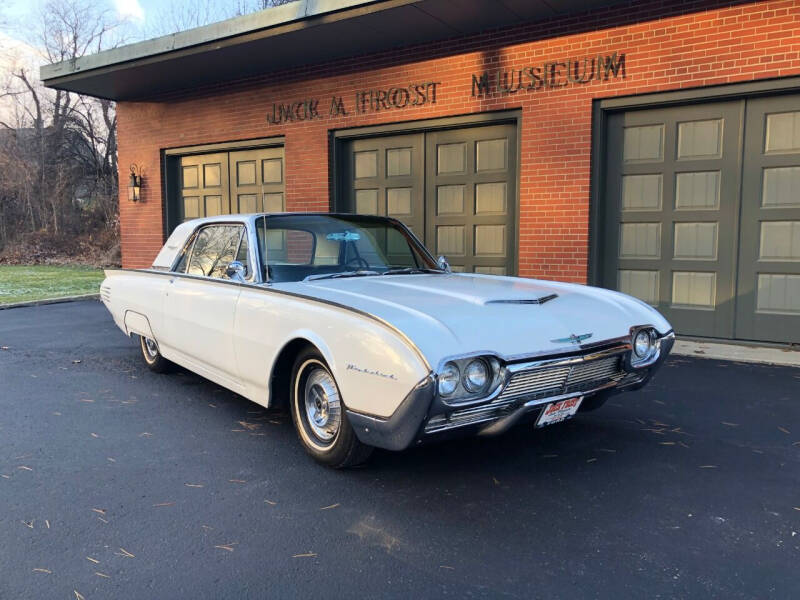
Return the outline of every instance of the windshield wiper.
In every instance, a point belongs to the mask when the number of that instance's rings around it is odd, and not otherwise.
[[[444,271],[427,268],[407,267],[403,267],[401,268],[391,268],[380,274],[383,275],[410,274],[444,273]]]
[[[348,271],[324,274],[313,274],[304,278],[303,281],[308,281],[324,279],[355,277],[366,276],[379,275],[378,271],[366,270],[359,270],[357,271]]]

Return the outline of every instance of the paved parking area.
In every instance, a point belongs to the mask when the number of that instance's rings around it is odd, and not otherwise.
[[[603,409],[549,430],[518,429],[501,438],[459,441],[400,453],[377,452],[366,467],[337,473],[317,466],[302,452],[286,415],[269,412],[188,372],[159,376],[144,370],[135,346],[116,329],[101,304],[93,301],[0,311],[0,598],[120,598],[407,597],[800,598],[800,369],[750,365],[678,357],[671,359],[647,389],[611,400]]]

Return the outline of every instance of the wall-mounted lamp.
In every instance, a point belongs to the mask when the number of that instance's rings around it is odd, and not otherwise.
[[[128,187],[128,197],[129,201],[136,202],[140,201],[140,196],[142,184],[141,168],[134,163],[130,167],[130,173]]]

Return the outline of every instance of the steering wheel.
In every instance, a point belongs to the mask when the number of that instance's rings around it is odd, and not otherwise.
[[[370,265],[364,258],[359,256],[352,258],[345,263],[345,267],[352,268],[355,270],[362,269],[369,269]]]

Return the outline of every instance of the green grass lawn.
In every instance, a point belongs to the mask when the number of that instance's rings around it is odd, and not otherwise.
[[[0,305],[4,304],[57,298],[95,293],[99,293],[99,286],[104,277],[103,270],[89,267],[63,266],[10,266],[0,265]]]

